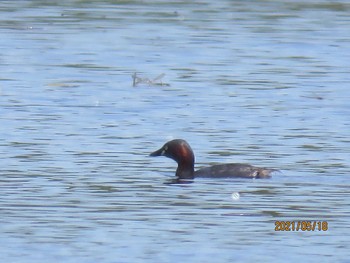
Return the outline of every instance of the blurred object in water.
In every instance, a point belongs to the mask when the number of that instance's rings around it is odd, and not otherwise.
[[[136,72],[132,75],[133,81],[133,87],[135,87],[139,84],[146,84],[150,86],[170,86],[170,84],[166,83],[163,82],[162,79],[165,75],[164,73],[160,74],[160,75],[153,79],[145,78],[138,77]]]

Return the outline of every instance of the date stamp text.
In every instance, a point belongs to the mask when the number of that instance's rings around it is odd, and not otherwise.
[[[328,222],[326,221],[275,221],[275,231],[328,231]]]

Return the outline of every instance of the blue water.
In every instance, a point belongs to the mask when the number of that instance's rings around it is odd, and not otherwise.
[[[350,70],[350,4],[345,1],[312,1],[306,2],[254,1],[244,2],[223,0],[194,2],[130,1],[64,1],[52,4],[42,1],[3,1],[0,5],[0,154],[0,243],[1,262],[296,262],[349,262],[350,195],[349,190]],[[174,137],[186,139],[195,151],[197,167],[218,163],[240,162],[280,169],[281,173],[267,180],[225,179],[221,180],[197,179],[191,184],[169,184],[175,173],[176,163],[166,158],[150,158],[149,154]],[[327,222],[327,231],[275,231],[275,221],[299,221]],[[153,80],[162,74],[166,74],[152,83],[138,83],[134,88],[132,76],[135,72],[140,78]]]

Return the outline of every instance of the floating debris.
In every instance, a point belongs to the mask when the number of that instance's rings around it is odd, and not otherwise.
[[[170,84],[166,83],[163,82],[162,79],[165,75],[164,73],[160,74],[160,75],[153,79],[146,78],[142,78],[137,76],[137,73],[135,73],[132,75],[133,83],[133,87],[135,87],[139,84],[145,84],[151,86],[170,86]]]

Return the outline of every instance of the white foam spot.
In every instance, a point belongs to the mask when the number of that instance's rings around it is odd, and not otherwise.
[[[237,192],[235,192],[231,194],[231,196],[232,200],[236,201],[240,199],[240,194]]]

